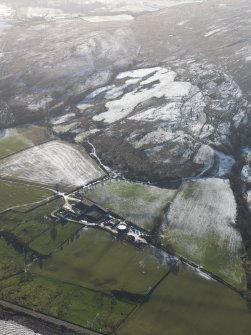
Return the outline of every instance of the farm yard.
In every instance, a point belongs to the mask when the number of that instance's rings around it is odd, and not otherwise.
[[[84,196],[100,204],[111,211],[120,215],[126,219],[143,228],[150,231],[154,228],[155,224],[158,224],[163,218],[164,212],[168,205],[173,200],[178,190],[164,189],[144,184],[136,183],[131,183],[127,181],[120,181],[110,180],[101,185],[102,184],[100,184],[89,190],[84,190]]]

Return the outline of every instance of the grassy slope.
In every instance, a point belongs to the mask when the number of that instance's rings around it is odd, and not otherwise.
[[[8,182],[0,181],[0,213],[8,208],[16,206],[28,204],[27,206],[15,209],[21,211],[31,207],[29,204],[45,199],[48,197],[52,196],[52,192],[49,190],[35,186],[31,185],[25,185],[20,183]]]
[[[49,136],[48,132],[45,128],[34,126],[33,126],[29,128],[21,128],[17,130],[19,131],[13,131],[9,133],[11,134],[4,137],[0,138],[0,158],[17,152],[21,150],[43,142],[47,140]]]
[[[46,218],[53,210],[59,207],[62,203],[62,199],[57,199],[47,204],[37,208],[28,213],[19,213],[11,212],[4,214],[0,215],[0,228],[8,231],[12,233],[20,240],[26,243],[28,243],[45,231],[50,229],[52,222],[50,219]]]
[[[17,251],[9,244],[2,238],[0,238],[0,279],[6,278],[23,270],[24,266],[24,254],[21,253]]]
[[[30,244],[30,247],[34,250],[38,251],[40,254],[47,255],[51,253],[53,251],[63,242],[68,238],[75,234],[77,231],[81,229],[81,226],[77,224],[71,223],[62,224],[58,223],[59,224],[52,224],[50,229],[45,232],[41,235],[33,240]]]
[[[99,203],[105,207],[119,214],[130,221],[140,226],[150,230],[152,229],[154,224],[158,218],[162,216],[163,211],[176,194],[176,190],[169,190],[141,184],[135,184],[123,181],[112,181],[107,183],[103,186],[98,186],[94,189],[87,191],[86,196],[91,199]]]
[[[193,335],[197,334],[210,335],[237,335],[239,334],[246,335],[250,334],[251,320],[251,315],[245,301],[237,294],[221,285],[200,278],[194,272],[182,272],[177,275],[170,275],[155,291],[149,301],[140,308],[121,328],[118,332],[118,335],[130,335],[134,334],[141,335],[161,335],[165,334],[178,335]]]
[[[96,289],[105,290],[123,290],[135,293],[145,293],[149,287],[156,283],[163,275],[167,271],[167,267],[161,267],[152,255],[147,250],[141,251],[126,243],[122,243],[113,239],[108,233],[92,230],[84,231],[80,238],[76,239],[68,245],[65,245],[63,250],[55,252],[52,257],[44,262],[42,269],[37,265],[33,266],[32,271],[59,280],[63,278],[68,282]]]
[[[4,138],[0,139],[0,157],[4,157],[8,155],[19,151],[26,148],[30,147],[32,144],[30,141],[23,137],[18,135],[14,135]]]
[[[86,326],[98,331],[111,332],[118,323],[126,317],[133,307],[132,305],[119,301],[112,297],[104,294],[61,282],[42,277],[33,277],[27,274],[23,274],[4,281],[0,282],[0,298],[7,300],[32,309],[84,326]]]

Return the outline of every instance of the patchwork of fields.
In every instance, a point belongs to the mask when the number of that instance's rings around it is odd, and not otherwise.
[[[145,230],[149,237],[155,235],[165,247],[204,267],[234,286],[245,289],[245,279],[241,260],[242,244],[241,237],[235,226],[237,209],[234,197],[228,181],[219,179],[202,179],[186,182],[176,189],[169,189],[121,180],[101,180],[107,175],[87,153],[75,146],[56,140],[34,146],[34,141],[28,146],[19,147],[11,140],[4,144],[11,154],[0,159],[0,177],[4,178],[0,182],[0,298],[105,334],[116,332],[120,335],[129,335],[136,330],[138,335],[163,334],[168,327],[172,333],[177,327],[177,318],[182,310],[177,334],[212,333],[216,335],[228,334],[236,325],[235,319],[242,319],[240,331],[244,335],[249,334],[250,320],[244,301],[234,292],[217,283],[209,281],[181,265],[168,265],[154,248],[148,246],[140,249],[104,231],[84,228],[80,224],[63,220],[56,222],[50,215],[65,203],[65,195],[49,187],[72,190],[100,179],[99,183],[78,189],[78,196],[90,199]],[[200,316],[192,328],[187,326],[194,316]]]

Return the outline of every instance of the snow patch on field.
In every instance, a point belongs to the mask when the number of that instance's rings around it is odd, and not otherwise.
[[[246,183],[251,184],[251,166],[249,164],[245,164],[247,165],[244,165],[241,172],[241,176],[242,180]]]
[[[204,33],[204,37],[210,37],[217,34],[226,32],[229,30],[225,27],[214,27],[214,29],[209,30],[205,35]]]
[[[234,164],[235,164],[235,160],[233,156],[225,154],[216,150],[215,149],[215,154],[218,160],[218,169],[217,176],[222,177],[223,177],[230,173],[232,169]]]
[[[64,123],[68,121],[72,118],[76,116],[76,114],[74,113],[68,113],[70,114],[63,115],[52,119],[51,122],[54,125],[58,125]]]
[[[248,207],[248,208],[251,214],[251,191],[249,190],[246,195],[246,199]]]
[[[113,12],[129,12],[138,13],[148,11],[152,12],[161,9],[168,7],[171,7],[183,4],[199,3],[203,1],[204,0],[160,0],[150,1],[140,0],[134,1],[136,0],[99,0],[99,3],[103,5],[108,11]],[[90,0],[89,3],[96,3],[96,0]]]
[[[17,14],[20,17],[24,17],[29,19],[34,18],[38,18],[55,19],[64,18],[67,16],[62,10],[48,7],[49,8],[43,7],[22,7],[18,9]]]
[[[195,235],[202,238],[207,236],[210,232],[214,233],[218,240],[219,244],[227,242],[229,248],[229,252],[235,253],[241,245],[241,238],[239,233],[232,227],[235,223],[237,212],[237,208],[233,193],[231,189],[229,181],[220,179],[212,179],[199,180],[185,184],[182,190],[178,194],[174,202],[171,206],[169,216],[170,228],[178,229],[185,233]]]
[[[1,335],[40,335],[39,333],[35,333],[35,332],[13,321],[10,321],[0,320],[0,323]]]
[[[118,22],[125,21],[129,21],[134,20],[134,17],[130,15],[114,15],[112,16],[91,16],[83,17],[84,20],[93,23],[105,22],[120,21]]]
[[[78,150],[78,148],[60,141],[52,141],[23,151],[8,157],[0,161],[0,177],[5,178],[13,178],[41,184],[53,185],[57,184],[69,187],[76,187],[85,185],[94,180],[104,176],[104,173],[90,157],[83,151]]]
[[[234,196],[228,180],[212,178],[210,179],[201,179],[188,182],[184,184],[171,205],[167,218],[167,224],[163,225],[163,231],[176,252],[203,266],[208,270],[220,276],[231,284],[241,288],[245,287],[245,275],[240,257],[243,246],[241,236],[236,227],[237,208]]]
[[[13,11],[11,7],[6,5],[7,4],[0,4],[0,19],[8,18],[12,16],[13,15]]]
[[[182,26],[186,24],[186,23],[190,21],[187,20],[182,21],[178,22],[177,26],[178,24],[178,26]]]

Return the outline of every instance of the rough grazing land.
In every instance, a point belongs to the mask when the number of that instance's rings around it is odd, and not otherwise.
[[[83,150],[79,152],[78,148],[60,141],[53,141],[31,148],[4,159],[0,163],[0,177],[18,179],[42,184],[51,185],[59,184],[68,187],[76,187],[84,185],[95,179],[102,177],[104,173],[97,165]]]
[[[167,217],[168,221],[168,225],[164,225],[164,230],[168,240],[176,251],[205,267],[234,285],[241,287],[245,287],[245,276],[240,257],[240,252],[242,248],[242,242],[241,237],[235,226],[236,214],[237,214],[234,196],[227,180],[215,179],[207,179],[189,182],[184,184],[171,206]]]

